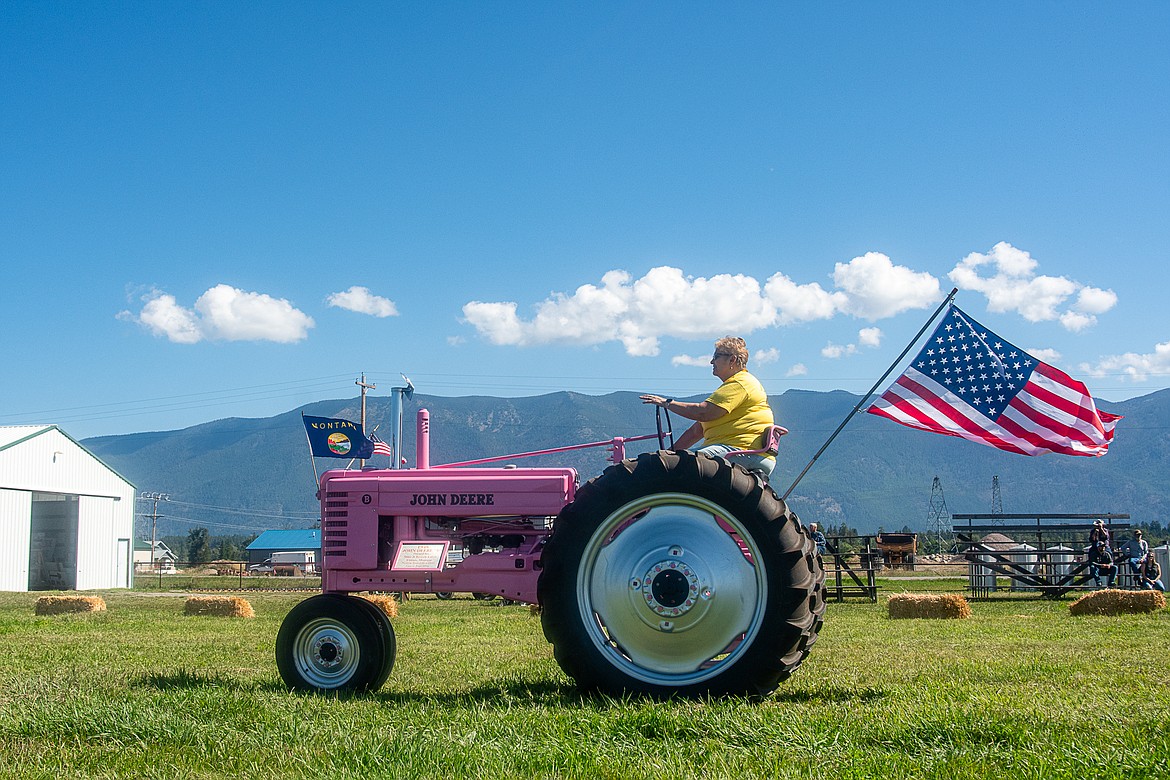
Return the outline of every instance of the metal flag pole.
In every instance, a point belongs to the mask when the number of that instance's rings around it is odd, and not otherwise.
[[[304,414],[302,410],[301,414],[302,420],[302,426],[305,430],[306,440],[310,450],[310,460],[312,465],[314,476],[314,482],[315,490],[320,489],[320,484],[318,474],[315,465],[315,459],[312,453],[312,444],[309,436],[307,427],[304,424]]]
[[[947,305],[951,303],[959,290],[955,286],[901,353],[872,387],[862,398],[821,447],[780,498],[786,500],[798,484],[844,427],[877,390],[923,335]]]

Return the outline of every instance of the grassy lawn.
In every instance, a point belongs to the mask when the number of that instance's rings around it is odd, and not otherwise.
[[[973,618],[960,621],[889,620],[884,601],[891,592],[956,590],[955,583],[882,581],[882,600],[830,604],[820,641],[798,673],[765,702],[725,701],[660,703],[582,698],[558,667],[529,608],[469,599],[413,598],[394,622],[400,653],[388,684],[376,695],[349,699],[289,694],[278,679],[272,649],[282,616],[307,593],[247,592],[257,618],[184,617],[182,593],[105,591],[106,613],[45,617],[32,614],[37,594],[0,593],[0,778],[120,777],[149,778],[289,777],[540,777],[1135,778],[1170,777],[1170,613],[1110,618],[1069,616],[1068,602],[1047,602],[1031,596],[972,603]]]

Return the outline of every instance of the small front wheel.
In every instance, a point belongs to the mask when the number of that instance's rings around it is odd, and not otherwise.
[[[283,621],[276,640],[276,661],[282,679],[291,689],[318,692],[358,693],[376,689],[386,679],[394,657],[393,634],[388,621],[383,621],[357,599],[333,594],[313,596],[296,605]]]

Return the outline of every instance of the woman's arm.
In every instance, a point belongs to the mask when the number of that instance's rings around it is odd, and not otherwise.
[[[687,419],[699,422],[712,422],[724,416],[729,412],[722,408],[705,400],[697,403],[691,402],[684,402],[656,395],[644,395],[640,396],[643,403],[653,404]]]
[[[687,449],[699,443],[703,437],[703,431],[701,423],[696,422],[683,433],[674,439],[674,449],[678,450]]]

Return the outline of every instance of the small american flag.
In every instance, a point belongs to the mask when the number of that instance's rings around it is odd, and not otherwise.
[[[1024,455],[1039,455],[1048,452],[1082,456],[1100,456],[1106,454],[1120,416],[1098,410],[1085,385],[994,334],[952,305],[939,326],[906,370],[867,411],[913,428],[959,437]]]
[[[391,447],[375,435],[371,434],[369,438],[373,445],[373,454],[388,456],[392,456],[393,454]]]

